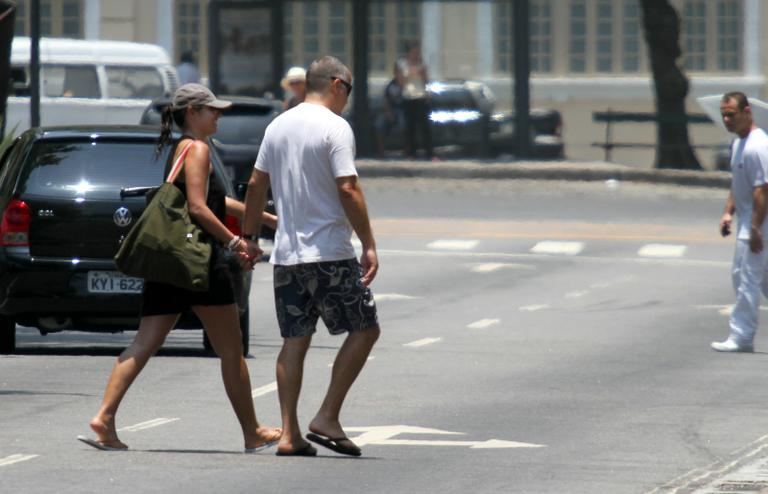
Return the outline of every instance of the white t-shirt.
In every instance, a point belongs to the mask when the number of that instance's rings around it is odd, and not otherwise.
[[[768,135],[760,128],[751,131],[745,139],[738,138],[733,142],[731,159],[732,181],[732,192],[737,218],[737,239],[749,239],[750,235],[753,206],[753,195],[755,187],[768,183]],[[768,220],[763,225],[764,237],[767,229]]]
[[[358,176],[354,164],[355,146],[354,135],[349,124],[341,117],[322,105],[304,102],[280,115],[267,127],[255,165],[256,169],[269,174],[278,220],[278,224],[270,263],[284,265],[349,259],[356,257],[351,241],[352,229],[339,198],[336,177]]]

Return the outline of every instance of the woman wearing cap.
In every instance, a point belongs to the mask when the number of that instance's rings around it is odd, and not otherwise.
[[[281,82],[281,85],[285,91],[289,91],[293,94],[290,98],[285,100],[283,104],[284,110],[287,110],[292,108],[304,101],[306,94],[306,69],[296,66],[290,68]]]
[[[229,231],[223,222],[227,212],[237,215],[242,213],[242,204],[227,198],[219,177],[212,175],[206,138],[214,134],[222,111],[232,104],[218,99],[211,91],[202,85],[191,83],[182,86],[174,93],[172,105],[163,112],[162,127],[158,152],[171,141],[172,119],[184,133],[166,165],[165,177],[176,159],[184,159],[184,166],[173,183],[187,196],[190,216],[209,236],[214,246],[211,259],[210,288],[205,292],[192,292],[164,283],[146,282],[142,295],[141,321],[133,343],[118,358],[107,384],[101,408],[89,424],[98,439],[78,437],[82,441],[101,450],[124,450],[128,447],[118,439],[115,422],[118,406],[133,381],[153,354],[159,349],[182,312],[191,309],[200,319],[211,342],[221,361],[221,370],[226,392],[244,433],[245,452],[254,452],[275,443],[280,437],[281,430],[262,426],[257,422],[252,399],[248,368],[243,353],[238,313],[229,272],[223,264],[223,249],[240,252],[246,250],[245,241]]]

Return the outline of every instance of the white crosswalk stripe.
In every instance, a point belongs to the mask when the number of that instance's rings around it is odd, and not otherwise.
[[[423,346],[431,344],[438,342],[442,340],[442,338],[438,337],[436,338],[425,338],[408,343],[404,344],[403,346],[414,348]]]
[[[686,249],[686,245],[656,244],[647,244],[640,248],[637,255],[641,257],[658,258],[681,258],[685,253]]]
[[[427,248],[438,250],[453,250],[457,251],[474,249],[479,244],[478,240],[449,239],[448,239],[440,239],[432,242],[427,245]]]
[[[497,271],[504,269],[513,269],[530,270],[535,268],[530,265],[525,264],[509,263],[483,263],[475,265],[471,268],[471,271],[477,273],[489,273]]]
[[[118,429],[118,432],[126,431],[133,432],[147,429],[163,425],[180,420],[180,418],[158,418],[130,426],[129,426]]]
[[[543,241],[537,243],[534,247],[530,249],[530,252],[536,254],[562,255],[573,256],[577,255],[583,251],[584,247],[584,242],[552,241]]]
[[[39,455],[30,454],[32,455],[14,454],[4,458],[0,458],[0,467],[6,466],[25,461],[38,457]]]
[[[392,301],[413,300],[421,298],[421,297],[414,296],[402,294],[392,293],[385,293],[381,294],[374,294],[374,299],[376,302],[387,301]]]
[[[500,319],[482,319],[477,321],[476,321],[467,325],[467,328],[472,329],[481,329],[496,325],[500,323]]]

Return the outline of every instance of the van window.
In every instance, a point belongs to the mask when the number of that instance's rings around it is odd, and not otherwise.
[[[61,97],[92,98],[97,99],[101,97],[96,70],[95,66],[79,65],[42,65],[42,86],[44,95],[50,97]]]
[[[156,69],[151,67],[123,66],[105,66],[107,78],[107,90],[109,98],[134,99],[154,99],[164,95],[164,88],[163,81],[159,73]]]

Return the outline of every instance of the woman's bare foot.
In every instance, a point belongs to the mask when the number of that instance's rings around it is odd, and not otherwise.
[[[256,434],[246,438],[245,445],[246,450],[257,448],[267,445],[273,444],[279,441],[282,435],[282,428],[264,427],[263,426],[256,429]]]
[[[127,445],[119,440],[117,434],[114,424],[114,418],[108,419],[106,420],[97,415],[90,421],[89,425],[97,437],[97,442],[110,448],[119,449],[128,449]]]

